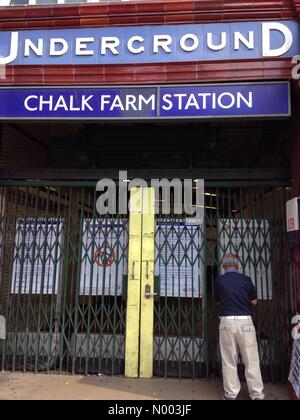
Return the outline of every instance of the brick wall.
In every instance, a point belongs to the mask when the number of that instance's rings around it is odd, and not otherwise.
[[[300,174],[299,170],[300,160],[300,123],[297,117],[299,115],[300,107],[300,94],[299,90],[295,100],[295,106],[292,123],[293,127],[293,135],[292,150],[291,157],[292,155],[291,164],[292,174],[294,185],[294,196],[300,196]],[[296,246],[294,253],[294,259],[296,267],[296,282],[297,304],[297,309],[300,314],[300,246]]]
[[[0,169],[31,169],[44,168],[48,166],[48,158],[49,154],[47,150],[40,145],[34,142],[34,141],[18,131],[12,125],[4,124],[1,131],[0,156]],[[41,132],[36,134],[37,138],[43,135]]]

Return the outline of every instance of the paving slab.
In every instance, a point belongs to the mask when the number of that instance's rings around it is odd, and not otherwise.
[[[150,379],[130,379],[122,377],[96,376],[79,376],[47,374],[13,373],[5,372],[0,374],[0,400],[221,400],[222,386],[220,380],[184,380],[156,378]],[[290,400],[289,394],[285,384],[265,384],[266,399],[271,400]],[[239,399],[248,401],[247,387],[243,384]]]

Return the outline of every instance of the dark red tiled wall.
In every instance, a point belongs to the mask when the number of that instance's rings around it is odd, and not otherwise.
[[[203,63],[195,62],[183,63],[151,64],[120,65],[74,66],[70,65],[54,66],[7,66],[6,79],[0,81],[0,85],[8,85],[12,84],[17,85],[31,85],[38,84],[42,85],[79,84],[89,85],[96,84],[119,84],[160,83],[178,83],[187,82],[191,83],[233,81],[290,79],[292,65],[290,59],[282,59],[280,60],[261,60],[226,62],[209,62]]]
[[[103,4],[83,4],[79,5],[14,8],[1,8],[0,15],[0,29],[33,28],[78,27],[125,25],[164,24],[206,22],[272,19],[286,19],[295,18],[300,11],[300,0],[253,0],[249,1],[245,0],[200,0],[196,1],[180,0],[153,0],[155,1]]]

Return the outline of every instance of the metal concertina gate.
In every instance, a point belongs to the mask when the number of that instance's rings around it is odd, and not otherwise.
[[[289,324],[294,310],[293,263],[285,232],[285,204],[291,193],[289,186],[266,183],[260,186],[234,182],[207,183],[205,189],[205,220],[200,223],[188,217],[174,215],[154,216],[154,189],[135,189],[130,193],[136,195],[138,206],[129,213],[129,218],[119,215],[100,217],[96,210],[97,193],[93,182],[78,183],[56,182],[8,182],[3,182],[0,191],[0,269],[0,314],[6,318],[7,328],[6,341],[0,341],[0,365],[3,370],[43,372],[100,373],[114,375],[124,374],[129,377],[147,377],[158,376],[184,378],[207,377],[220,374],[220,361],[218,349],[218,311],[214,296],[214,280],[221,272],[221,258],[228,251],[238,255],[242,272],[250,274],[258,290],[259,302],[254,318],[257,329],[263,375],[265,380],[286,380],[289,362],[290,337]],[[142,207],[146,199],[147,209]]]

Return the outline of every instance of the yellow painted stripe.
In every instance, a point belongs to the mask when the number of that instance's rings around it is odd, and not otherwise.
[[[155,247],[155,217],[154,213],[155,207],[155,190],[152,188],[143,188],[143,204],[142,227],[142,269],[141,292],[141,314],[140,337],[140,378],[151,378],[153,375],[153,340],[154,306],[154,297],[146,298],[145,293],[147,286],[152,294],[154,291],[154,269]]]
[[[129,235],[129,250],[128,273],[127,307],[126,324],[125,364],[125,376],[131,378],[136,378],[139,374],[139,342],[140,320],[140,298],[141,276],[141,268],[142,226],[142,205],[143,197],[141,188],[136,188],[131,190]]]

